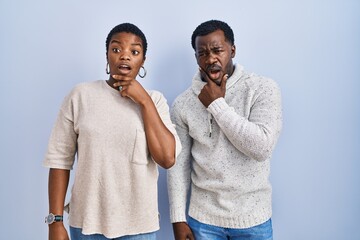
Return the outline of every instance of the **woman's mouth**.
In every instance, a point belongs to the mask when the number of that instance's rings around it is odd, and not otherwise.
[[[122,64],[118,66],[118,72],[122,75],[126,75],[130,73],[131,72],[131,68],[130,66],[125,64]]]

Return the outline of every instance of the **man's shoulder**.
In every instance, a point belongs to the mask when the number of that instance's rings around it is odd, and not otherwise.
[[[174,103],[180,104],[178,103],[184,103],[188,101],[192,98],[193,98],[194,94],[194,93],[191,87],[188,88],[177,96],[174,101]]]
[[[276,81],[269,77],[267,77],[256,73],[250,72],[252,73],[245,73],[244,76],[245,79],[244,80],[249,87],[253,89],[274,88],[276,88],[278,89],[279,87]]]

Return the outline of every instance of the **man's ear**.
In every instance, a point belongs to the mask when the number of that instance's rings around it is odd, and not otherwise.
[[[196,53],[194,55],[197,63],[199,66],[199,63],[198,58]]]
[[[234,44],[231,48],[231,57],[234,58],[236,54],[236,47]]]

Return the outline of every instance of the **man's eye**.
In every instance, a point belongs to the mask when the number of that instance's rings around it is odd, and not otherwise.
[[[199,52],[198,55],[198,57],[202,57],[205,56],[205,52]]]

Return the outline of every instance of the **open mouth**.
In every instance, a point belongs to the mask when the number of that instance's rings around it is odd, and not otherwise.
[[[127,74],[131,72],[131,68],[130,66],[125,64],[122,64],[118,66],[118,70],[120,74]]]
[[[213,67],[209,67],[207,71],[207,73],[210,79],[215,80],[219,80],[221,76],[221,74],[222,72],[220,67],[216,66],[211,66]]]

